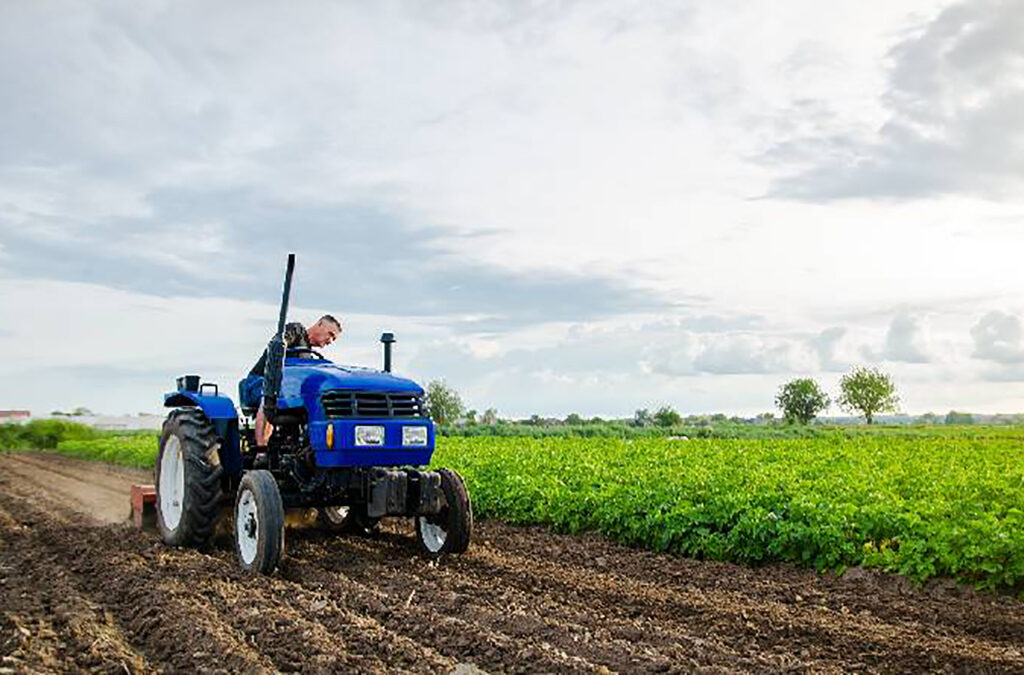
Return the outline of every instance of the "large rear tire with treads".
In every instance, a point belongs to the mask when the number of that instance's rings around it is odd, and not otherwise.
[[[157,526],[165,543],[173,546],[202,547],[210,541],[220,509],[222,468],[219,457],[220,442],[211,423],[199,408],[183,408],[172,411],[165,420],[160,438],[155,470]]]

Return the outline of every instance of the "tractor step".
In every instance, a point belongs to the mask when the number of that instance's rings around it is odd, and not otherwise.
[[[156,493],[154,485],[131,485],[130,492],[132,521],[137,528],[148,531],[155,531],[157,526],[155,505]]]

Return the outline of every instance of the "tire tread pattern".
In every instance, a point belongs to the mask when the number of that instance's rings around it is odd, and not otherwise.
[[[156,464],[156,484],[159,485],[160,458],[167,438],[172,434],[179,436],[185,465],[185,491],[182,515],[178,528],[172,533],[166,532],[159,516],[158,523],[166,543],[177,546],[201,548],[207,545],[212,537],[219,512],[222,495],[221,480],[223,469],[220,465],[211,463],[208,458],[211,453],[217,451],[220,442],[212,425],[198,408],[181,408],[172,411],[164,422],[160,442],[160,450]]]
[[[251,470],[244,474],[237,493],[235,511],[237,520],[237,505],[244,492],[248,491],[252,493],[256,503],[259,535],[257,553],[250,567],[242,559],[236,535],[236,553],[242,569],[253,574],[272,574],[277,567],[285,548],[285,519],[283,503],[277,483],[271,472],[264,470]]]
[[[471,539],[473,524],[473,518],[471,500],[463,479],[456,471],[448,469],[440,469],[441,483],[447,506],[444,512],[446,519],[444,526],[446,535],[444,543],[438,551],[430,551],[424,543],[421,527],[421,517],[415,518],[417,538],[422,555],[430,560],[446,554],[461,554],[467,550]]]
[[[456,471],[448,469],[439,469],[442,479],[442,487],[449,505],[449,518],[446,542],[444,548],[447,553],[464,553],[468,548],[473,530],[473,518],[471,500],[463,478]]]

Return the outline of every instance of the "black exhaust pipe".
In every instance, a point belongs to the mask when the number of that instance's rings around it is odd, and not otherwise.
[[[295,253],[289,253],[287,263],[278,323],[277,332],[268,344],[264,376],[265,380],[264,387],[263,403],[264,415],[267,421],[274,422],[277,410],[276,405],[281,386],[285,347],[283,336],[290,296],[292,280],[295,263]]]
[[[390,373],[392,368],[392,345],[396,340],[393,333],[387,332],[382,334],[380,340],[384,348],[384,363],[383,368],[384,372]]]

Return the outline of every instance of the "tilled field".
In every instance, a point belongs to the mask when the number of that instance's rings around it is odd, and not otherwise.
[[[274,577],[248,578],[237,570],[232,550],[225,546],[203,553],[165,548],[154,536],[111,521],[127,515],[127,485],[147,476],[61,458],[5,455],[0,464],[0,672],[274,672],[500,672],[971,671],[1024,672],[1024,604],[1006,596],[983,596],[944,585],[922,590],[865,574],[839,580],[780,565],[757,569],[682,559],[622,548],[595,537],[558,535],[491,522],[478,523],[469,554],[432,563],[420,559],[408,529],[393,527],[374,537],[329,537],[314,531],[289,531],[287,556]]]

